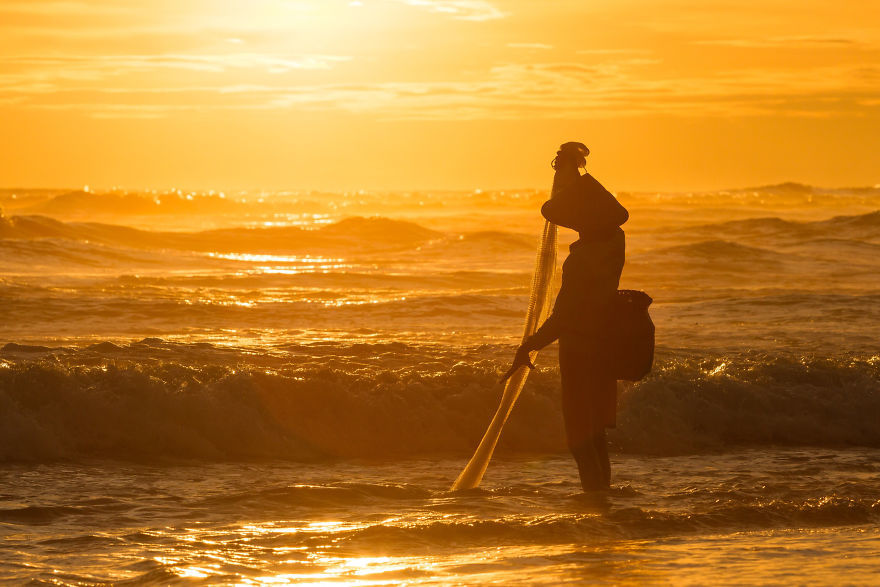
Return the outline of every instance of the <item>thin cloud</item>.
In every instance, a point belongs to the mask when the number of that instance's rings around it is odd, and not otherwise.
[[[445,14],[457,19],[473,21],[485,21],[503,18],[507,15],[488,1],[482,0],[398,0],[408,5],[423,8],[436,13]]]
[[[619,49],[583,49],[575,51],[575,54],[582,55],[611,55],[634,54],[647,54],[651,52],[641,49],[617,48]]]
[[[770,38],[736,39],[714,39],[693,41],[693,44],[700,45],[746,48],[766,48],[803,47],[813,49],[823,46],[830,48],[851,46],[859,44],[857,40],[845,38],[801,37],[772,37]]]
[[[450,119],[466,114],[472,118],[602,118],[652,113],[722,116],[736,115],[830,116],[857,108],[857,101],[873,96],[871,82],[858,83],[857,72],[846,68],[822,68],[801,73],[781,75],[776,71],[752,70],[729,72],[710,77],[647,79],[633,71],[641,65],[629,63],[605,64],[598,66],[560,63],[533,65],[513,64],[494,68],[485,81],[468,83],[383,84],[354,87],[338,86],[291,92],[278,98],[277,105],[327,108],[330,104],[352,111],[374,111],[380,115],[403,118]]]
[[[262,70],[271,73],[281,73],[296,70],[313,70],[330,69],[335,64],[351,60],[351,56],[327,55],[305,55],[294,57],[249,53],[215,55],[162,54],[158,55],[131,55],[27,56],[0,58],[0,70],[19,69],[27,71],[18,74],[19,78],[45,80],[53,78],[60,79],[85,78],[97,80],[125,73],[162,69],[173,69],[219,73],[234,69]]]
[[[553,49],[553,45],[546,44],[542,43],[507,43],[506,47],[515,48],[526,49],[545,50],[549,50]]]
[[[5,1],[0,6],[0,13],[11,13],[41,15],[56,15],[60,14],[71,15],[117,14],[130,13],[130,8],[123,5],[124,3],[68,1]]]
[[[343,111],[369,115],[379,119],[435,120],[564,118],[582,119],[659,114],[686,116],[742,116],[831,117],[876,107],[872,78],[864,71],[841,67],[782,74],[776,71],[756,69],[724,72],[706,77],[646,79],[643,69],[647,66],[630,60],[589,66],[575,63],[511,64],[492,68],[481,81],[415,82],[303,85],[239,84],[185,88],[114,90],[113,97],[86,89],[65,91],[62,101],[52,101],[48,95],[19,107],[78,110],[103,118],[158,117],[195,109],[246,110]],[[67,97],[73,92],[77,100]]]

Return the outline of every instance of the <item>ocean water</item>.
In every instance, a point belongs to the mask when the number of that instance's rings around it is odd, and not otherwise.
[[[286,583],[362,585],[435,584],[685,583],[874,584],[880,545],[877,487],[880,476],[875,450],[750,449],[713,456],[665,457],[622,455],[612,459],[617,471],[613,489],[605,495],[583,495],[569,460],[558,455],[499,460],[492,465],[490,482],[483,488],[451,495],[448,485],[462,466],[461,459],[417,459],[306,464],[281,461],[238,463],[130,464],[96,461],[38,466],[14,465],[4,468],[3,542],[0,546],[0,577],[14,581],[29,578],[50,583],[85,584],[127,580],[135,584],[204,583],[252,584]]]
[[[639,384],[620,384],[618,427],[610,433],[614,471],[610,493],[583,495],[564,447],[554,346],[543,352],[508,423],[480,490],[450,494],[449,487],[474,450],[501,396],[497,378],[506,368],[520,337],[546,192],[255,193],[0,191],[0,582],[195,584],[327,583],[344,585],[520,583],[873,583],[880,563],[880,188],[831,189],[784,184],[712,193],[617,194],[631,212],[622,287],[648,291],[659,346],[653,373]],[[560,259],[575,235],[561,231]]]

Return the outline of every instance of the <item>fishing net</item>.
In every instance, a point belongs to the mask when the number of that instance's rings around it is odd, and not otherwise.
[[[526,381],[530,370],[528,366],[521,366],[506,381],[500,404],[473,456],[451,488],[454,491],[474,488],[479,485],[486,470],[503,428]],[[524,332],[523,341],[534,333],[546,318],[552,305],[551,292],[556,265],[557,247],[557,226],[547,221],[544,226],[539,245],[535,270],[532,282]],[[529,356],[534,364],[538,351],[532,351]]]

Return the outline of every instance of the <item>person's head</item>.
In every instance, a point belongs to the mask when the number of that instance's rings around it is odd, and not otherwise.
[[[553,162],[552,167],[557,170],[572,167],[576,169],[585,167],[586,159],[590,152],[588,148],[583,143],[575,142],[568,142],[561,145]]]
[[[589,151],[582,143],[570,142],[561,146],[553,163],[556,170],[551,196],[542,206],[541,213],[545,219],[559,226],[570,228],[581,234],[603,236],[614,231],[627,220],[628,214],[611,193],[589,174],[580,175],[578,168],[585,165],[585,159]]]

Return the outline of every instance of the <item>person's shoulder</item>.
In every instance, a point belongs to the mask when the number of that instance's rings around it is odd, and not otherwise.
[[[600,190],[606,192],[608,191],[595,177],[588,172],[585,172],[580,178],[581,185],[586,188],[592,190]]]

